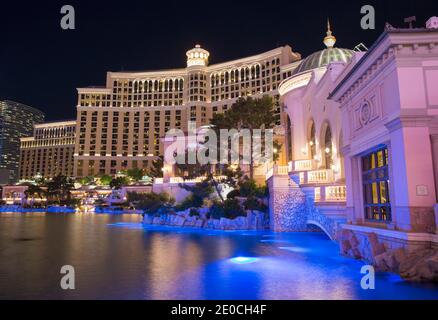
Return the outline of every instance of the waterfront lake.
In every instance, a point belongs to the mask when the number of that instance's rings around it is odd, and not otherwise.
[[[139,215],[19,213],[0,213],[0,299],[438,299],[438,286],[407,283],[394,274],[376,273],[375,290],[362,290],[360,284],[362,262],[341,257],[338,252],[338,246],[321,233],[296,233],[278,234],[270,232],[242,231],[217,231],[167,227],[143,226]],[[75,270],[75,290],[62,290],[60,284],[62,276],[59,271],[63,265],[72,265]]]

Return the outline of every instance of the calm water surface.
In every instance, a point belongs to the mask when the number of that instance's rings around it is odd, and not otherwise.
[[[360,269],[363,263],[338,256],[338,246],[323,234],[305,233],[276,234],[268,232],[225,232],[165,227],[143,227],[139,215],[110,215],[88,214],[0,213],[0,299],[7,299],[333,299],[438,299],[438,286],[411,284],[404,282],[395,274],[377,273],[375,290],[362,290],[360,286]],[[60,288],[60,268],[64,265],[74,265],[76,276],[76,290],[65,291]]]

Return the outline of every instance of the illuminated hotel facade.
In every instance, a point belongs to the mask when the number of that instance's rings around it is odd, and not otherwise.
[[[20,180],[33,180],[39,176],[46,178],[51,178],[58,175],[73,176],[73,158],[75,145],[76,129],[76,121],[65,121],[37,124],[34,127],[33,136],[21,138],[20,155],[20,170],[19,172]]]
[[[188,121],[196,122],[197,127],[208,124],[214,113],[226,111],[239,97],[268,95],[274,98],[279,125],[284,119],[279,100],[278,87],[281,81],[290,76],[301,58],[299,54],[292,51],[291,46],[284,46],[254,56],[208,66],[209,53],[198,45],[187,52],[187,68],[146,72],[108,72],[105,88],[78,88],[77,123],[77,135],[74,158],[74,176],[78,177],[107,174],[113,175],[121,170],[136,167],[140,168],[149,166],[152,160],[164,153],[161,139],[170,128],[187,130]]]

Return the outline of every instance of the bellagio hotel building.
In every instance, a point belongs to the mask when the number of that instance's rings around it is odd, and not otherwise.
[[[187,68],[145,72],[107,72],[106,87],[96,87],[78,88],[77,123],[77,133],[74,157],[74,175],[78,177],[107,174],[113,175],[123,169],[148,167],[155,158],[163,154],[161,139],[169,129],[176,128],[186,132],[188,121],[196,122],[197,127],[208,124],[214,113],[226,111],[238,97],[270,95],[274,98],[279,124],[282,120],[282,111],[279,103],[278,86],[283,79],[289,77],[301,58],[299,54],[292,51],[291,46],[283,46],[258,55],[208,66],[209,52],[197,45],[187,52]]]

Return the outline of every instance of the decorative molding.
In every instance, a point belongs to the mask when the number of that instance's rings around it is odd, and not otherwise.
[[[386,123],[385,122],[385,127],[391,132],[399,129],[403,127],[428,127],[433,118],[432,116],[422,115],[400,115],[400,116]]]

